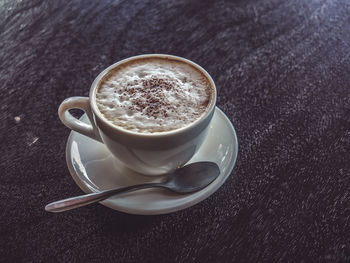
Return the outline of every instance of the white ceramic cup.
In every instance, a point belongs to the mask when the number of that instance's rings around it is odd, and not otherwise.
[[[216,88],[213,80],[209,74],[201,67],[195,63],[186,59],[175,56],[159,54],[149,54],[131,57],[118,62],[108,67],[98,75],[92,84],[90,91],[89,97],[71,97],[64,100],[59,107],[58,112],[60,120],[69,128],[73,130],[105,144],[111,153],[129,168],[140,173],[147,175],[158,175],[167,173],[185,164],[196,152],[204,140],[211,120],[214,114],[216,99]],[[160,58],[181,61],[201,71],[207,79],[211,86],[213,91],[208,109],[204,115],[192,123],[182,128],[164,132],[156,133],[140,133],[125,129],[117,126],[108,121],[100,112],[96,103],[96,92],[103,77],[112,69],[133,60],[143,59],[141,58]],[[77,108],[84,111],[92,124],[87,124],[72,116],[68,110]]]

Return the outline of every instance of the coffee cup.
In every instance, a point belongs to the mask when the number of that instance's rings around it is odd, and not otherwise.
[[[59,107],[58,112],[60,120],[69,128],[104,144],[112,154],[129,168],[144,175],[157,175],[164,174],[184,165],[197,151],[204,140],[215,110],[216,96],[216,88],[213,80],[206,70],[190,60],[175,56],[160,54],[149,54],[131,57],[120,61],[103,70],[94,80],[90,89],[89,97],[71,97],[64,100]],[[150,95],[141,89],[141,94],[131,94],[140,100],[142,105],[137,101],[133,100],[134,106],[130,104],[131,98],[126,98],[128,104],[121,102],[122,96],[128,96],[129,92],[115,90],[111,98],[117,96],[121,105],[110,100],[104,92],[102,87],[115,84],[119,88],[125,87],[125,91],[129,91],[133,88],[123,84],[124,77],[131,75],[126,70],[133,67],[137,67],[145,71],[137,71],[141,78],[124,79],[132,83],[142,83],[149,88],[156,89],[157,94],[162,94],[161,88],[172,89],[186,87],[189,98],[193,89],[191,85],[196,86],[191,77],[200,74],[201,83],[204,79],[206,91],[202,94],[208,94],[206,105],[197,106],[205,109],[191,120],[187,117],[198,111],[196,103],[183,106],[179,104],[164,106],[162,100],[156,100],[160,109],[146,104],[154,101],[153,97],[148,99]],[[89,118],[89,124],[83,122],[70,114],[69,109],[82,109]],[[163,73],[173,69],[177,70],[185,67],[185,71],[190,72],[188,76],[182,72],[178,74],[183,80],[177,80],[172,73]],[[168,120],[168,115],[166,111],[170,109],[180,116],[176,121]],[[115,111],[122,116],[123,122],[118,119],[109,119]],[[151,74],[156,81],[142,79],[145,72]],[[161,66],[155,66],[162,78],[157,78],[157,74],[150,69],[154,63]],[[141,113],[130,114],[129,109],[134,110],[136,104],[136,111],[142,109]],[[124,116],[117,107],[124,108],[129,105]],[[121,76],[118,82],[109,79],[115,75]],[[182,96],[181,92],[177,90],[171,96]],[[182,113],[177,113],[176,109],[183,109]],[[186,119],[187,123],[181,124],[182,119]],[[145,124],[148,120],[152,123],[148,126]],[[171,101],[170,97],[163,100]],[[201,99],[198,95],[192,97]],[[176,122],[181,125],[172,125]],[[170,80],[163,77],[169,76]],[[166,84],[167,82],[171,87],[169,88]],[[135,127],[135,123],[141,127]],[[195,107],[191,112],[191,107]]]

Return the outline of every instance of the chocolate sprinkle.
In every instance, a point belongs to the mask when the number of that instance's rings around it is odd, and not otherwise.
[[[166,97],[162,91],[162,90],[173,91],[175,95],[179,92],[175,89],[175,85],[179,85],[178,84],[166,79],[161,78],[153,76],[149,79],[142,79],[141,82],[142,87],[140,88],[131,87],[130,83],[127,83],[125,87],[126,91],[130,96],[139,95],[137,98],[132,100],[132,106],[129,107],[130,110],[136,110],[149,117],[153,117],[155,119],[160,118],[158,117],[167,118],[168,116],[168,111],[174,111],[174,106],[170,105],[164,101],[166,101]],[[134,85],[140,84],[136,80],[131,83]]]

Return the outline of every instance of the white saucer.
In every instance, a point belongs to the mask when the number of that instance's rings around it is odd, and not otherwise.
[[[216,108],[207,137],[199,150],[188,163],[200,161],[212,161],[218,164],[221,172],[218,178],[211,184],[202,190],[191,194],[179,195],[166,190],[156,188],[140,190],[118,195],[101,202],[101,204],[116,210],[132,214],[149,215],[164,214],[174,212],[189,207],[198,203],[213,194],[225,181],[231,173],[236,161],[238,150],[238,142],[235,130],[230,121],[220,109]],[[94,192],[136,184],[147,182],[159,181],[161,178],[149,177],[134,172],[127,168],[109,152],[103,144],[89,138],[76,132],[72,131],[68,139],[66,150],[66,158],[68,167],[73,178],[79,187],[86,193]],[[90,122],[85,114],[80,118],[83,122]]]

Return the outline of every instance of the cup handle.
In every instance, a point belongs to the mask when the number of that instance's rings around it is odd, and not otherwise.
[[[93,116],[88,97],[71,97],[64,100],[60,105],[58,110],[58,114],[60,119],[64,125],[73,130],[89,137],[100,142],[102,142],[99,132],[94,122]],[[80,109],[84,111],[87,115],[90,121],[91,125],[87,124],[72,116],[69,111],[71,109]]]

